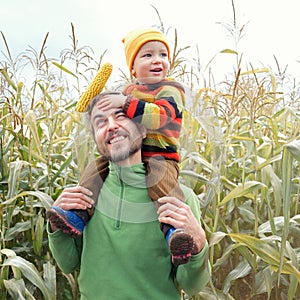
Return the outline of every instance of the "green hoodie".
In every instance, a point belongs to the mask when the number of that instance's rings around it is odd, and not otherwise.
[[[142,164],[126,167],[119,167],[110,163],[110,172],[102,187],[93,217],[85,227],[82,238],[76,239],[69,238],[59,230],[52,233],[48,230],[50,249],[60,269],[65,273],[69,273],[80,267],[80,274],[78,278],[78,282],[82,300],[106,299],[135,300],[145,299],[150,300],[171,300],[182,299],[177,288],[182,289],[190,296],[198,293],[208,283],[210,272],[206,257],[208,247],[207,242],[204,248],[199,254],[192,256],[190,262],[173,269],[171,262],[171,257],[166,242],[160,229],[156,211],[153,203],[150,199],[145,185],[145,171]],[[200,215],[199,201],[191,189],[182,186],[186,198],[186,202],[191,208],[200,223]]]

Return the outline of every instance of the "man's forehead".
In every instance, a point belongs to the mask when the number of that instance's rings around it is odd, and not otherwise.
[[[104,116],[108,116],[117,114],[123,111],[122,110],[121,108],[112,108],[107,110],[99,109],[99,107],[100,103],[97,103],[94,107],[92,111],[92,115],[96,115],[95,114]]]

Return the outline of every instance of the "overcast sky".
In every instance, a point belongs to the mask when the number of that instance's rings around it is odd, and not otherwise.
[[[70,46],[71,22],[74,24],[76,33],[80,46],[90,45],[98,56],[107,49],[106,60],[122,68],[126,68],[123,47],[121,40],[131,29],[142,26],[151,26],[160,23],[156,13],[151,5],[156,7],[164,24],[168,28],[177,28],[180,46],[198,46],[201,64],[206,65],[215,54],[226,48],[235,49],[234,41],[222,24],[232,23],[233,18],[231,0],[137,0],[110,0],[106,1],[96,0],[0,0],[0,30],[5,36],[11,51],[14,57],[29,46],[39,50],[48,31],[47,56],[58,58],[61,50]],[[288,64],[288,73],[300,79],[300,65],[296,60],[300,60],[299,23],[300,0],[235,0],[237,22],[240,26],[245,25],[244,36],[238,45],[238,51],[243,54],[244,63],[250,62],[255,67],[268,66],[276,70],[274,54],[278,60],[279,64],[283,69]],[[215,61],[213,66],[217,72],[219,67],[223,72],[232,72],[230,56],[222,53]],[[4,52],[2,36],[0,37],[0,50]],[[4,55],[0,52],[0,61]]]

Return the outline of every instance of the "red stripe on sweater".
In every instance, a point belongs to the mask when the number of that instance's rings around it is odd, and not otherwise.
[[[180,157],[178,153],[174,153],[158,152],[143,152],[142,155],[144,157],[163,157],[167,159],[172,159],[178,161],[180,160]]]
[[[127,115],[130,119],[134,118],[136,110],[137,110],[137,105],[138,107],[139,100],[134,98],[131,98],[130,103],[130,104],[127,111]]]

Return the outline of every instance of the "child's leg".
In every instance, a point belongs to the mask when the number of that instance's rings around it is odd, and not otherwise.
[[[184,194],[180,188],[178,180],[179,172],[179,167],[177,162],[170,160],[151,158],[149,159],[144,159],[144,163],[146,168],[146,180],[149,196],[154,201],[155,201],[164,196],[173,196],[184,202],[185,200]],[[190,259],[193,246],[193,241],[192,237],[181,229],[174,229],[170,224],[161,223],[160,226],[171,250],[173,264],[176,265],[187,263]]]
[[[108,161],[100,157],[88,165],[84,171],[80,179],[79,185],[84,187],[90,190],[94,194],[90,197],[95,201],[95,206],[98,200],[98,196],[103,183],[109,172],[109,165]],[[86,224],[92,216],[94,212],[94,207],[86,210],[73,210],[77,216],[79,216]]]
[[[178,181],[179,171],[179,167],[176,161],[157,158],[154,157],[149,159],[144,159],[144,163],[146,168],[146,182],[148,190],[149,197],[154,201],[156,201],[160,198],[164,196],[173,196],[184,202],[185,200],[184,194],[180,188]],[[166,224],[161,224],[161,229],[166,237],[168,230],[173,226]]]
[[[72,210],[66,211],[54,206],[49,210],[47,212],[47,216],[50,220],[56,227],[61,229],[67,234],[73,237],[78,237],[82,234],[85,224],[89,221],[92,216],[94,212],[94,207],[90,209],[86,210]],[[80,181],[78,184],[92,191],[93,193],[92,197],[96,205],[99,193],[104,181],[108,174],[109,170],[108,166],[108,162],[100,158],[99,158],[94,161],[85,169]]]
[[[90,197],[95,201],[95,205],[97,202],[99,193],[104,181],[107,176],[109,172],[109,165],[108,161],[100,157],[101,158],[98,158],[87,166],[87,167],[84,171],[80,179],[79,185],[84,187],[90,190],[94,194]],[[89,215],[93,215],[94,208],[93,208],[89,211]]]

